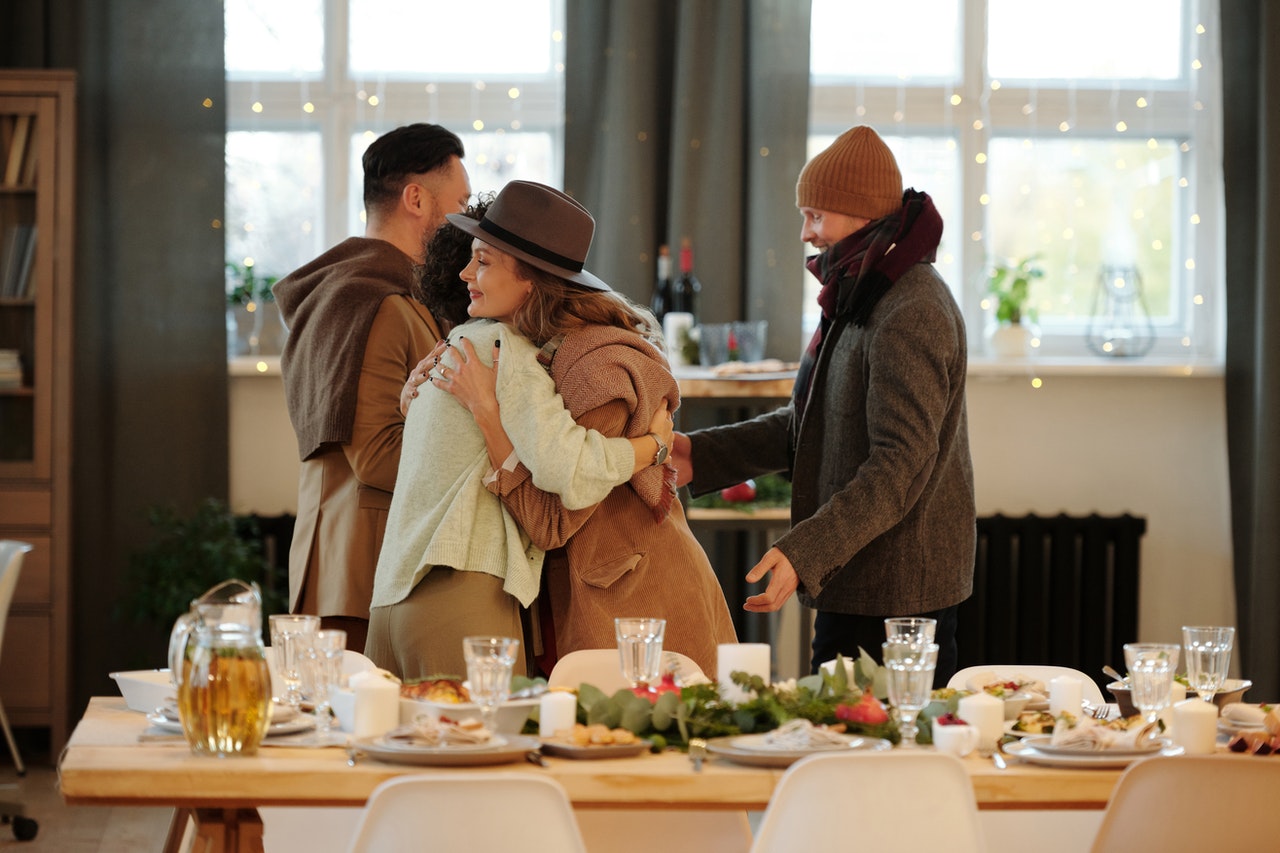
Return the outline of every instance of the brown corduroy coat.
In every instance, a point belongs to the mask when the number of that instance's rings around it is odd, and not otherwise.
[[[527,470],[522,464],[513,471],[503,471],[493,486],[517,521],[547,553],[543,591],[550,605],[557,653],[561,656],[573,650],[615,647],[614,619],[625,615],[666,618],[665,649],[689,655],[706,673],[715,674],[717,644],[737,641],[721,587],[706,556],[690,530],[679,501],[670,499],[668,512],[655,511],[653,479],[658,469],[645,469],[593,507],[573,512],[564,509],[557,497],[534,488]],[[569,334],[556,351],[550,372],[568,409],[580,424],[612,436],[644,436],[652,414],[663,397],[678,401],[677,384],[660,352],[637,335],[609,327],[592,327]],[[674,489],[674,479],[667,469],[665,489]]]

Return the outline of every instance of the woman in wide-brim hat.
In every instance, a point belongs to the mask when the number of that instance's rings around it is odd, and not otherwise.
[[[675,473],[662,446],[651,464],[590,506],[571,510],[554,491],[541,489],[523,460],[534,452],[543,429],[536,416],[502,398],[503,375],[515,360],[528,360],[503,338],[496,370],[485,363],[466,324],[450,335],[448,354],[438,366],[429,361],[427,392],[447,390],[471,412],[485,441],[491,466],[485,484],[537,546],[547,550],[537,617],[541,670],[548,673],[556,657],[578,649],[614,646],[614,617],[640,614],[668,619],[663,648],[689,655],[706,671],[714,671],[717,644],[737,640],[721,587],[675,496]],[[565,405],[578,424],[611,436],[643,437],[661,400],[674,412],[679,400],[678,387],[660,347],[661,335],[652,317],[584,268],[595,225],[585,208],[561,192],[539,183],[516,181],[505,186],[480,220],[454,215],[448,220],[473,238],[472,258],[461,276],[471,297],[469,315],[498,321],[538,348],[536,359],[550,375]],[[562,467],[571,469],[577,460],[565,458]]]

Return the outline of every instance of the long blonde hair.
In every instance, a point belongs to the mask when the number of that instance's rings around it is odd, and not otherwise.
[[[517,275],[534,283],[530,294],[514,312],[509,323],[522,335],[540,347],[556,337],[588,325],[607,325],[635,332],[663,350],[663,337],[656,319],[652,313],[616,291],[603,291],[581,287],[514,257]]]

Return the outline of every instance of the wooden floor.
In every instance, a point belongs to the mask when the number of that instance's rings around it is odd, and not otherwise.
[[[0,803],[20,802],[27,817],[38,823],[36,839],[26,842],[16,841],[11,825],[0,826],[0,851],[30,853],[160,853],[166,836],[172,813],[169,808],[109,808],[85,806],[72,807],[64,804],[57,786],[57,773],[52,759],[26,740],[19,730],[19,747],[27,767],[26,776],[19,778],[7,747],[0,737]]]

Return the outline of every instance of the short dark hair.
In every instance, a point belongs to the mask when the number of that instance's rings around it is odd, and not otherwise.
[[[397,128],[381,136],[368,146],[362,158],[364,176],[363,199],[366,210],[380,208],[398,197],[409,175],[431,172],[448,164],[453,156],[461,159],[465,156],[463,144],[457,135],[439,125],[424,123],[416,123]]]

